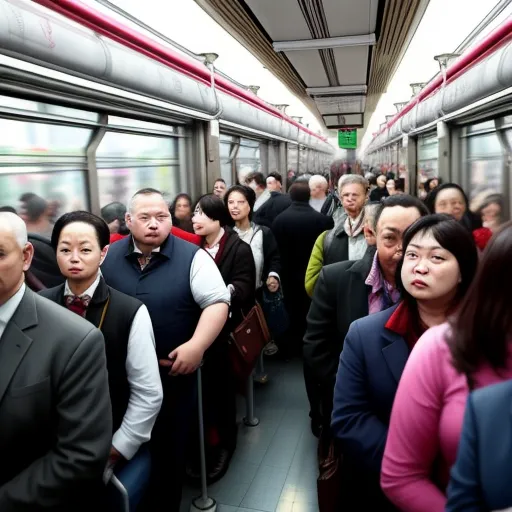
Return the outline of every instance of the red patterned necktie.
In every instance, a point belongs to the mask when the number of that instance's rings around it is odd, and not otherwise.
[[[72,295],[69,296],[66,296],[66,307],[71,311],[85,318],[86,312],[91,299],[87,294],[81,297]]]

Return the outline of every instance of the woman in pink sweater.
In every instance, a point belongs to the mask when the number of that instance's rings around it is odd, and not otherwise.
[[[466,400],[470,389],[479,388],[512,378],[512,333],[504,333],[502,325],[510,312],[509,300],[512,283],[512,267],[510,263],[509,241],[512,236],[512,223],[507,223],[494,235],[484,253],[479,270],[456,318],[451,323],[432,328],[419,339],[406,365],[395,397],[381,472],[381,486],[388,498],[403,512],[444,512],[446,504],[445,490],[449,480],[449,471],[455,461],[460,437]]]

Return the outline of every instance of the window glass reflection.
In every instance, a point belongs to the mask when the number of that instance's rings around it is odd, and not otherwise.
[[[245,177],[252,172],[261,171],[261,163],[259,142],[241,138],[240,141],[240,146],[236,158],[236,164],[238,183],[245,183]]]
[[[86,175],[84,170],[71,170],[50,172],[45,168],[39,167],[37,168],[25,168],[23,174],[16,168],[2,168],[0,175],[0,206],[9,206],[14,207],[27,223],[28,230],[45,236],[49,236],[55,220],[64,213],[71,211],[89,209],[86,190]]]
[[[161,137],[111,132],[107,132],[103,138],[98,148],[97,152],[98,164],[103,165],[110,159],[130,159],[143,160],[149,162],[164,158],[177,158],[178,154],[177,143],[177,139],[169,137]]]
[[[57,105],[44,103],[18,98],[0,95],[0,106],[23,111],[27,111],[50,114],[75,119],[97,122],[99,117],[98,113],[94,112],[85,111],[73,108]]]
[[[482,135],[472,136],[467,138],[467,162],[469,177],[469,188],[470,208],[474,211],[478,210],[488,195],[503,193],[503,172],[504,158],[497,132]]]
[[[433,136],[420,138],[418,140],[417,152],[418,156],[418,195],[422,195],[421,185],[431,178],[438,177],[438,142],[437,135],[431,135]]]
[[[100,198],[100,206],[105,206],[111,202],[118,201],[126,205],[137,190],[144,188],[154,188],[160,191],[168,198],[172,198],[182,191],[178,190],[179,186],[179,165],[163,165],[158,167],[135,167],[113,168],[98,169],[98,175]]]
[[[84,156],[91,136],[92,130],[85,128],[40,123],[36,123],[7,119],[0,119],[0,155],[36,155],[40,156],[55,155],[61,156],[76,155]]]
[[[233,147],[230,141],[226,142],[222,141],[222,137],[219,146],[220,155],[221,175],[225,182],[228,188],[233,185],[232,170],[232,162],[231,155]]]

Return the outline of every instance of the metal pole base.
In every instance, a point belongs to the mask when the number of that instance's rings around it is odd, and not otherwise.
[[[193,499],[190,507],[190,512],[202,512],[206,511],[211,512],[215,512],[217,507],[217,503],[213,498],[209,497],[205,499],[201,496]]]
[[[245,418],[244,416],[243,421],[244,425],[250,427],[255,427],[259,425],[260,421],[258,418],[254,417],[250,418]]]

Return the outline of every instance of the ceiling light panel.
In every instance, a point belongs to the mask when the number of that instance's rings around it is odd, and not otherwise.
[[[353,113],[364,112],[366,105],[366,96],[361,95],[359,96],[322,97],[318,97],[314,98],[317,106],[322,115],[345,113]]]

